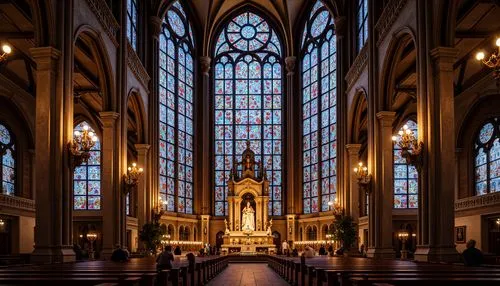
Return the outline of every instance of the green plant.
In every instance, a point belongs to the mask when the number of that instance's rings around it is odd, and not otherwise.
[[[351,216],[345,215],[336,215],[334,223],[335,230],[334,235],[335,239],[341,241],[342,245],[345,249],[350,249],[353,245],[355,243],[357,234],[356,229],[356,223],[355,225],[354,220]]]
[[[148,250],[155,254],[158,248],[161,243],[161,238],[164,233],[165,233],[164,228],[163,230],[158,222],[151,222],[143,225],[142,229],[139,233],[139,240],[143,242],[147,250]]]

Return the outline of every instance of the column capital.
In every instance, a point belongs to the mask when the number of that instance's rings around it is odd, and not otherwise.
[[[51,46],[46,46],[48,47],[44,47],[30,48],[29,50],[31,55],[37,64],[37,69],[38,71],[43,70],[50,70],[55,69],[55,65],[56,61],[60,58],[61,54],[61,52],[57,49]]]
[[[345,35],[346,27],[346,23],[347,21],[345,16],[338,16],[334,18],[335,27],[335,31],[338,39],[340,39]]]
[[[150,20],[151,33],[153,37],[157,38],[161,32],[162,28],[162,19],[157,16],[152,16],[151,15]]]
[[[208,76],[210,70],[211,58],[207,56],[203,56],[199,59],[201,67],[201,68],[203,75],[207,75]]]
[[[298,59],[294,56],[290,56],[285,58],[285,66],[287,71],[287,75],[293,75],[295,72],[296,60]]]
[[[458,49],[449,47],[436,47],[430,51],[430,55],[433,60],[440,70],[453,72],[453,66],[456,61],[459,52]]]
[[[358,154],[360,149],[362,145],[360,144],[346,144],[345,147],[350,155],[356,155]]]
[[[391,127],[393,123],[396,115],[396,112],[388,111],[381,111],[376,114],[377,119],[385,126],[391,125]]]
[[[152,145],[146,144],[136,144],[134,145],[137,151],[140,155],[147,155],[148,152],[151,146]]]
[[[104,127],[113,127],[117,118],[119,117],[119,113],[112,111],[105,111],[103,112],[99,112],[100,117]]]

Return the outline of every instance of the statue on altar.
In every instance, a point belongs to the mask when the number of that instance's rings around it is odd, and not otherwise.
[[[225,219],[224,218],[225,226],[225,232],[226,236],[228,234],[230,234],[230,223],[227,223],[229,222]]]
[[[268,223],[267,232],[266,230],[266,235],[270,236],[272,235],[272,231],[271,229],[273,222],[272,224],[272,219],[270,219],[270,221]]]
[[[245,231],[255,231],[255,211],[250,204],[250,202],[247,202],[247,206],[243,209],[242,214],[242,230]]]

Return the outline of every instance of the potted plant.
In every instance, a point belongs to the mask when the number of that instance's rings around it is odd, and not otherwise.
[[[143,225],[142,229],[139,233],[139,240],[144,243],[147,253],[151,253],[155,254],[158,248],[161,243],[161,238],[164,233],[164,231],[158,222],[151,222]]]
[[[343,252],[345,255],[351,249],[356,241],[357,233],[356,228],[356,224],[354,223],[354,219],[350,216],[341,214],[343,215],[336,215],[334,223],[335,230],[334,235],[335,239],[340,241],[342,246]]]

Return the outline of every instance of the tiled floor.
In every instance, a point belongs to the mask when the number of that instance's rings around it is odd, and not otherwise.
[[[227,265],[229,266],[211,281],[208,285],[219,286],[257,286],[266,285],[278,286],[290,285],[264,263],[235,263]]]

